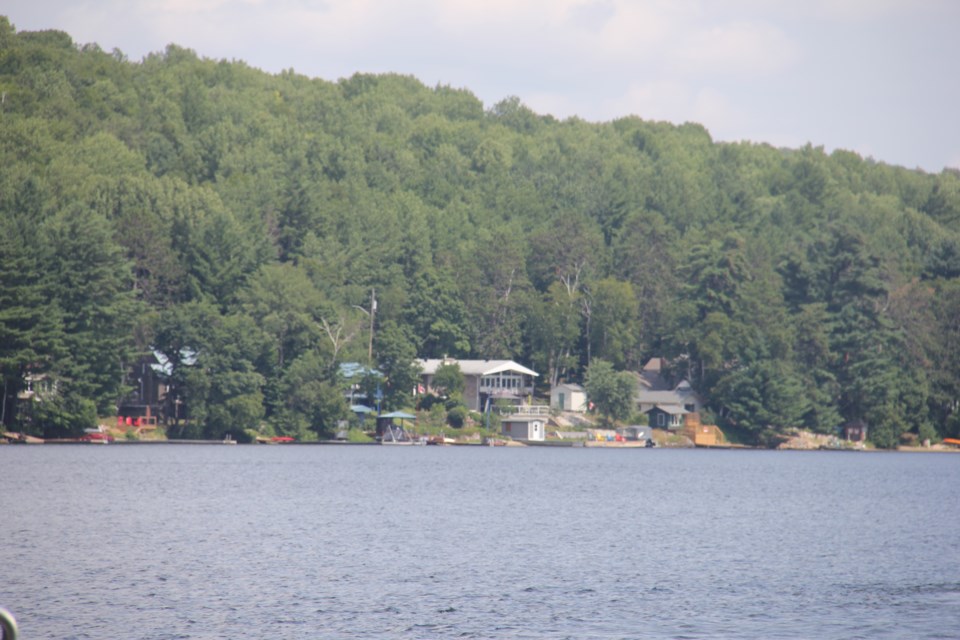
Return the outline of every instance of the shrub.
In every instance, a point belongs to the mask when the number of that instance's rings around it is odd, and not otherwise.
[[[463,427],[466,422],[468,412],[466,408],[461,405],[448,409],[447,416],[447,423],[451,426],[458,429]]]

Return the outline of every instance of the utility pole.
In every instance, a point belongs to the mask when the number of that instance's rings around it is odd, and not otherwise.
[[[368,360],[368,366],[372,367],[373,363],[372,355],[373,347],[373,342],[375,323],[375,316],[377,308],[377,303],[375,295],[375,288],[371,288],[371,297],[369,310],[359,305],[350,305],[354,308],[369,316]]]
[[[373,363],[372,355],[374,328],[374,323],[377,306],[377,302],[375,296],[375,288],[371,288],[370,319],[369,336],[368,351],[368,365],[372,367]]]

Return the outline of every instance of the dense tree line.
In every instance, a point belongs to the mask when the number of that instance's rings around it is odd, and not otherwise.
[[[169,407],[170,431],[184,437],[216,437],[230,429],[258,429],[293,435],[328,434],[347,412],[336,367],[345,360],[368,361],[369,336],[387,407],[409,404],[416,357],[514,358],[543,372],[542,383],[581,379],[595,358],[618,370],[636,370],[652,355],[668,357],[673,377],[689,379],[722,425],[760,442],[793,427],[830,433],[847,421],[864,420],[879,446],[892,446],[908,431],[925,438],[960,434],[960,174],[906,170],[844,152],[714,142],[699,124],[674,125],[627,117],[603,124],[538,115],[511,97],[488,109],[466,89],[427,86],[408,76],[359,74],[333,83],[288,72],[270,76],[241,62],[214,61],[173,45],[136,63],[56,31],[20,32],[0,16],[0,365],[3,378],[3,422],[48,434],[75,434],[98,415],[109,415],[130,389],[129,366],[155,348],[172,362],[171,385],[190,413],[182,416]],[[56,397],[26,406],[16,400],[28,373],[57,381]]]

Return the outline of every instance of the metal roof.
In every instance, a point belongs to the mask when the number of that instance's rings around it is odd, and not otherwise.
[[[345,378],[350,379],[359,376],[371,375],[379,377],[384,376],[379,370],[364,366],[363,364],[356,362],[344,362],[339,364],[339,373]]]
[[[674,405],[662,405],[658,404],[644,413],[648,413],[654,410],[659,410],[665,413],[673,415],[680,415],[690,413],[682,407]]]
[[[459,360],[449,358],[445,359],[421,359],[417,361],[423,374],[433,375],[439,367],[445,363],[459,365],[460,371],[465,375],[477,375],[481,376],[507,372],[518,373],[538,377],[538,373],[511,360]]]

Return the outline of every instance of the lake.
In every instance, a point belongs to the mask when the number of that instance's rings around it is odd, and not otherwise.
[[[960,638],[960,456],[947,454],[644,449],[325,446],[114,445],[0,446],[0,605],[17,615],[22,639],[357,638]]]

